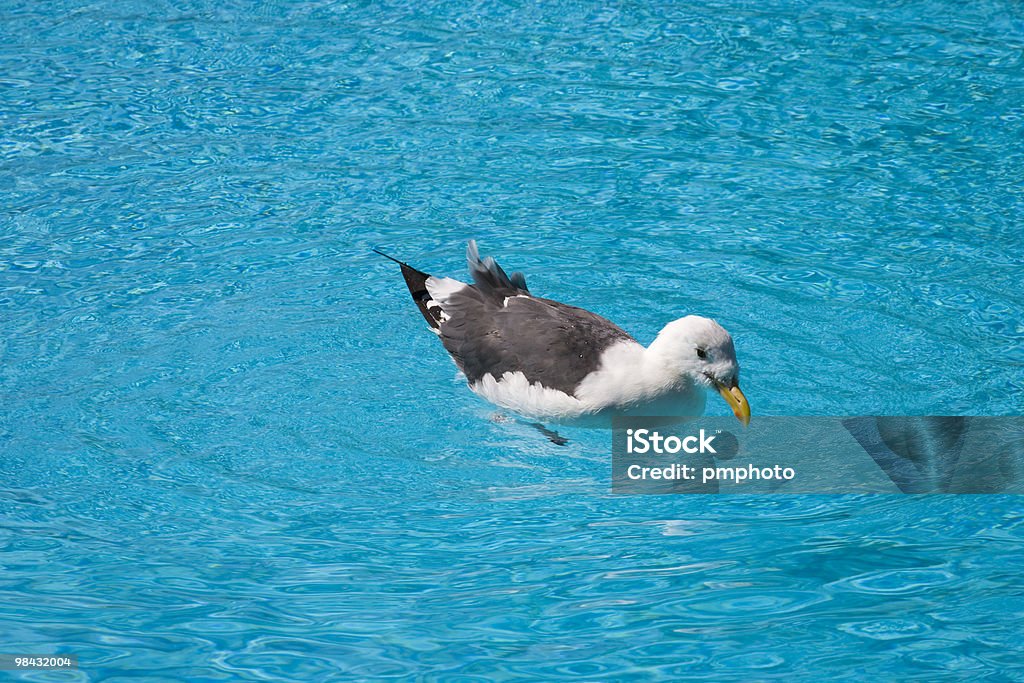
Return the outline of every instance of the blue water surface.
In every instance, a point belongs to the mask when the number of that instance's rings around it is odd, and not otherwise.
[[[469,393],[411,304],[395,267],[369,251],[383,247],[431,272],[465,277],[464,240],[474,237],[509,268],[526,271],[532,291],[601,312],[647,343],[668,320],[693,312],[715,317],[733,333],[754,415],[1019,414],[1024,383],[1024,8],[1009,0],[525,3],[0,0],[0,653],[77,653],[79,671],[11,674],[20,680],[680,680],[1024,680],[1024,502],[1016,497],[611,496],[608,433],[569,430],[570,445],[558,448],[524,425],[493,420],[494,410]]]

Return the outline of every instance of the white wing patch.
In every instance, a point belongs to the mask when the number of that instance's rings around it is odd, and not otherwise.
[[[431,298],[426,304],[427,311],[442,324],[450,319],[449,314],[444,310],[444,306],[452,296],[468,286],[466,284],[452,278],[438,278],[431,276],[425,282],[425,286]],[[441,331],[438,329],[431,327],[431,331],[440,337]]]
[[[425,286],[432,299],[442,306],[449,302],[451,297],[465,288],[470,287],[467,284],[452,278],[439,278],[431,276],[425,282]]]

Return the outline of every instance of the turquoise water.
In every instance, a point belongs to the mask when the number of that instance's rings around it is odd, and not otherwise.
[[[1024,11],[1014,2],[711,2],[688,5],[556,3],[460,7],[430,3],[0,2],[0,651],[77,653],[77,674],[18,674],[24,680],[434,679],[439,680],[1007,680],[1024,678],[1024,503],[1016,497],[612,497],[607,433],[569,430],[562,449],[519,424],[502,423],[456,379],[454,368],[409,302],[395,268],[368,250],[380,246],[431,272],[465,277],[465,239],[527,275],[533,290],[607,315],[646,343],[666,321],[692,311],[715,317],[733,333],[754,415],[1019,414],[1024,381],[1023,264]]]

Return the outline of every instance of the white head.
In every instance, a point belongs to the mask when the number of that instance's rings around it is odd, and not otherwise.
[[[665,326],[648,349],[666,366],[669,372],[689,379],[699,386],[715,390],[724,398],[740,421],[747,425],[750,418],[750,409],[746,399],[739,387],[739,367],[732,338],[726,330],[713,320],[698,316],[688,316],[672,322]]]

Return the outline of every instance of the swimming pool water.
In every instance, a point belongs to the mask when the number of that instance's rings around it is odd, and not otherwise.
[[[666,321],[692,311],[717,318],[734,336],[753,415],[1019,414],[1024,377],[1022,274],[1024,12],[1013,2],[776,2],[471,4],[331,2],[2,2],[0,39],[0,653],[63,652],[80,656],[79,672],[19,674],[24,680],[634,679],[639,680],[1006,680],[1024,677],[1024,525],[1018,497],[612,497],[608,434],[569,429],[562,449],[522,425],[493,420],[493,410],[469,393],[410,303],[395,268],[369,251],[380,246],[430,272],[465,277],[464,240],[474,237],[509,270],[524,270],[532,291],[600,312],[647,343]]]

